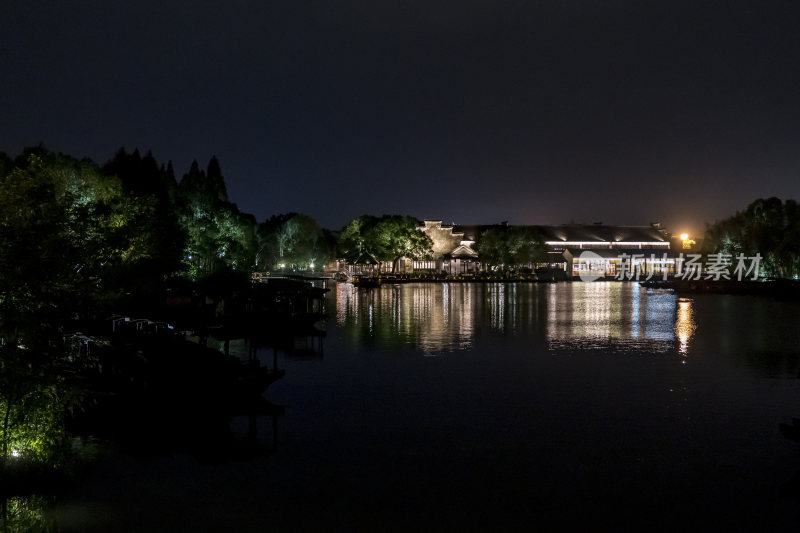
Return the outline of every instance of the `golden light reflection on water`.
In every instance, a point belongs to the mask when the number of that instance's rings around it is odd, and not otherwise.
[[[339,284],[336,289],[336,315],[338,324],[356,344],[379,341],[384,344],[416,345],[426,355],[435,355],[469,348],[474,345],[476,334],[510,335],[525,334],[542,340],[549,349],[634,351],[662,353],[677,349],[685,356],[695,326],[690,301],[678,298],[670,292],[646,290],[635,283],[603,282],[577,283],[540,284],[489,284],[429,283],[385,286],[373,289],[358,289],[349,284]]]
[[[389,285],[373,289],[358,289],[349,284],[339,284],[336,289],[336,308],[337,324],[346,331],[352,333],[351,340],[359,344],[365,340],[364,331],[370,337],[388,344],[414,344],[421,348],[425,355],[438,355],[444,352],[469,348],[473,340],[474,328],[474,288],[459,284],[439,284]],[[493,313],[503,313],[502,294],[500,303],[492,303]],[[492,318],[494,323],[502,322],[502,318]]]
[[[684,356],[688,354],[689,342],[696,328],[692,306],[692,301],[687,298],[680,298],[678,301],[677,315],[675,325],[675,331],[679,344],[678,348],[680,354]]]
[[[674,348],[675,334],[674,330],[676,302],[674,294],[662,291],[648,291],[635,283],[596,282],[552,285],[549,289],[548,308],[547,339],[551,349],[586,349],[630,351],[665,352]]]

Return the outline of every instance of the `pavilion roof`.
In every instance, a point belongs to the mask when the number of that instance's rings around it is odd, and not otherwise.
[[[646,226],[619,226],[598,224],[584,225],[575,224],[511,226],[504,224],[494,225],[460,225],[454,226],[454,231],[462,232],[469,238],[476,239],[485,231],[491,229],[504,229],[512,227],[524,227],[532,229],[540,234],[544,241],[585,242],[669,242],[669,236],[666,232],[650,225]]]

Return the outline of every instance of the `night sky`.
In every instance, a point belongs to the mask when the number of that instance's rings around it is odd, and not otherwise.
[[[600,222],[637,225],[659,220],[675,231],[701,231],[705,223],[729,216],[758,197],[800,198],[800,1],[465,1],[163,1],[12,1],[4,3],[0,26],[0,150],[15,155],[24,147],[43,142],[49,149],[104,162],[121,146],[150,150],[161,163],[171,159],[179,176],[195,158],[204,166],[213,154],[219,158],[232,201],[261,220],[273,214],[294,211],[312,214],[325,227],[338,228],[359,214],[399,213],[463,224]]]

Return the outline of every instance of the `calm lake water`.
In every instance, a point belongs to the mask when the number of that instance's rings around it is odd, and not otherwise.
[[[277,451],[267,457],[208,465],[181,454],[146,460],[110,453],[95,463],[76,492],[53,511],[64,531],[392,531],[593,530],[606,526],[656,531],[705,526],[711,531],[796,531],[800,526],[800,497],[790,489],[793,476],[800,471],[800,444],[782,438],[777,425],[800,415],[800,304],[755,297],[710,295],[681,298],[669,292],[643,289],[636,283],[407,284],[364,290],[345,284],[331,286],[324,354],[307,357],[278,356],[287,376],[267,389],[266,398],[287,408],[277,421]],[[257,425],[259,438],[272,443],[273,423],[266,418]],[[233,435],[247,434],[247,420],[235,419]],[[260,355],[271,363],[272,351]]]

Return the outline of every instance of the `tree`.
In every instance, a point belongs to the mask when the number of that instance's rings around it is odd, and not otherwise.
[[[258,263],[267,270],[276,267],[294,269],[312,269],[330,260],[333,254],[329,239],[323,229],[319,227],[315,220],[309,216],[295,213],[274,216],[259,226],[259,246]]]
[[[14,168],[2,180],[3,195],[0,201],[0,319],[7,326],[15,320],[31,320],[35,323],[48,323],[57,317],[76,317],[105,312],[120,295],[126,272],[134,271],[155,255],[154,236],[158,230],[146,224],[154,216],[154,203],[147,198],[137,199],[125,194],[119,179],[104,174],[93,162],[40,152],[38,156],[32,151],[26,159],[18,158]]]
[[[364,215],[352,220],[340,231],[338,243],[338,247],[343,256],[351,263],[356,263],[366,255],[374,256],[374,252],[378,252],[374,248],[374,243],[369,239],[368,231],[377,223],[378,218],[368,215]]]
[[[340,232],[339,247],[347,259],[353,262],[362,261],[366,259],[375,259],[379,261],[392,263],[392,272],[396,272],[400,260],[404,257],[417,260],[431,257],[433,252],[433,241],[420,229],[418,219],[410,216],[396,215],[385,215],[379,218],[368,215],[364,215],[353,220]]]
[[[793,200],[783,201],[775,197],[755,200],[743,211],[707,227],[702,250],[707,253],[720,253],[731,254],[734,258],[741,254],[750,257],[760,254],[761,258],[759,275],[790,278],[800,275],[800,216],[800,206]]]
[[[40,178],[45,163],[37,156],[31,156],[27,168],[13,168],[0,182],[0,244],[0,337],[3,341],[16,344],[25,332],[42,323],[58,325],[56,318],[73,310],[70,294],[77,284],[77,275],[72,264],[77,252],[71,244],[68,212],[65,206],[57,202],[54,183]]]
[[[418,229],[419,223],[416,218],[410,216],[394,215],[384,215],[371,229],[368,233],[369,237],[376,242],[376,256],[380,261],[392,262],[392,273],[396,272],[399,261],[404,257],[417,260],[431,257],[433,252],[433,242],[425,233]]]
[[[13,459],[33,463],[41,463],[56,466],[56,457],[62,450],[65,435],[63,421],[67,411],[75,406],[81,396],[67,381],[52,358],[48,360],[29,348],[5,344],[0,349],[0,467]]]
[[[208,164],[207,169],[206,185],[208,194],[216,198],[221,202],[229,202],[226,186],[219,162],[216,156],[212,156]]]
[[[179,223],[187,235],[187,243],[183,251],[182,258],[192,280],[213,273],[217,268],[224,267],[243,272],[254,267],[256,252],[256,222],[253,216],[241,213],[235,204],[228,201],[218,162],[213,158],[209,165],[209,175],[202,171],[194,160],[189,171],[182,179],[178,188],[177,210]]]
[[[133,202],[123,194],[120,180],[105,175],[92,163],[38,150],[18,159],[11,170],[0,177],[0,297],[0,437],[4,462],[17,453],[30,460],[46,460],[62,440],[64,409],[68,407],[72,389],[66,381],[63,367],[68,363],[62,336],[80,319],[107,312],[114,299],[119,266],[135,264],[150,253],[148,238],[130,230],[136,217],[150,216],[148,204]]]
[[[482,262],[488,265],[495,266],[503,265],[509,262],[508,249],[506,242],[506,238],[507,228],[492,228],[481,233],[476,242],[474,248],[479,255]]]
[[[519,226],[515,226],[510,228],[507,234],[507,241],[509,249],[509,262],[513,267],[520,268],[529,268],[538,263],[547,263],[547,249],[540,235],[533,229],[529,227]]]
[[[522,226],[504,226],[489,229],[483,232],[476,243],[475,248],[483,262],[489,265],[508,269],[525,268],[538,263],[543,263],[547,261],[547,250],[540,235],[533,228]]]
[[[159,166],[150,152],[142,158],[136,149],[131,155],[121,147],[110,161],[103,166],[103,171],[106,175],[115,176],[121,181],[124,194],[135,205],[149,205],[153,207],[147,216],[140,216],[129,222],[130,230],[141,236],[147,236],[151,247],[148,257],[137,262],[134,268],[127,268],[120,272],[121,291],[127,294],[148,295],[153,298],[162,293],[166,279],[182,270],[182,254],[186,241],[186,233],[180,226],[175,206],[177,186],[171,164]]]

